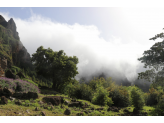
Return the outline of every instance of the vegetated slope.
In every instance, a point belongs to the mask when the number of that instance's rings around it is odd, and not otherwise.
[[[7,63],[8,67],[9,68],[14,65],[22,68],[31,68],[33,67],[30,58],[31,60],[30,55],[25,48],[20,40],[18,33],[16,30],[16,25],[13,19],[12,18],[7,22],[0,14],[0,57],[3,57],[7,59]]]

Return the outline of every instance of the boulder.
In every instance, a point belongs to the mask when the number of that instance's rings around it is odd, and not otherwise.
[[[49,97],[45,97],[44,96],[43,101],[47,103],[50,102],[53,104],[51,105],[58,105],[63,103],[64,102],[63,97],[59,96],[47,96]]]
[[[39,111],[39,108],[37,107],[36,106],[35,111]]]
[[[64,112],[65,115],[70,115],[71,113],[72,112],[68,109],[67,108]]]
[[[12,72],[11,70],[7,70],[5,73],[5,75],[8,79],[9,78],[15,79],[16,77],[17,76],[13,73]]]
[[[76,99],[73,99],[70,101],[75,102],[76,102]]]
[[[13,96],[14,92],[12,89],[8,89],[7,87],[4,87],[3,92],[6,97],[8,97]]]
[[[3,104],[7,104],[8,102],[7,98],[4,96],[2,96],[1,99],[1,103]]]
[[[24,74],[22,72],[18,72],[19,73],[15,74],[19,76],[19,78],[25,78]]]
[[[95,109],[99,111],[105,109],[102,107]]]
[[[23,93],[21,98],[26,99],[28,99],[28,93]]]
[[[91,108],[91,110],[94,110],[94,108]]]
[[[67,100],[65,100],[64,103],[66,105],[68,105],[70,102]]]
[[[28,92],[28,97],[29,99],[33,98],[34,99],[38,98],[38,94],[35,92]]]
[[[119,112],[120,109],[116,107],[112,106],[113,107],[110,107],[106,110],[109,111]]]
[[[46,114],[43,110],[41,113],[42,116],[46,116]]]
[[[78,101],[80,102],[73,102],[68,105],[68,107],[82,107],[82,105],[83,107],[82,102]]]
[[[75,114],[78,116],[83,116],[85,114],[82,112]]]
[[[14,75],[14,79],[19,79],[21,78],[17,75]]]
[[[87,114],[89,113],[87,110],[83,111]]]
[[[22,98],[23,94],[22,92],[21,92],[15,92],[13,95],[13,97],[21,99],[19,98]]]
[[[38,101],[38,104],[43,105],[41,104],[45,104],[41,101]]]
[[[53,105],[50,106],[51,110],[54,109]]]
[[[83,109],[88,108],[87,106],[83,105],[81,108]]]
[[[22,102],[19,100],[14,102],[16,103],[14,104],[18,105],[22,105]]]
[[[13,101],[16,99],[10,96],[9,98],[12,102]]]

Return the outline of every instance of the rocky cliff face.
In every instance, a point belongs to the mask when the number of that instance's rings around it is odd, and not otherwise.
[[[8,22],[3,18],[4,17],[0,15],[0,25],[4,26],[6,29],[10,29],[11,30],[13,34],[12,34],[14,38],[19,40],[18,32],[16,30],[16,25],[12,17]]]
[[[28,53],[26,48],[25,48],[20,40],[18,32],[16,30],[16,25],[13,19],[12,18],[7,22],[4,18],[4,17],[0,15],[0,59],[2,56],[7,59],[8,68],[9,67],[13,65],[23,68],[29,67],[29,68],[33,66],[31,62],[30,54]]]
[[[5,75],[5,70],[7,67],[7,59],[3,58],[0,58],[0,77],[4,77]]]

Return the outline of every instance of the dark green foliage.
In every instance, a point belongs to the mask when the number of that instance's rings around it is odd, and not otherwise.
[[[4,33],[3,37],[4,43],[5,44],[9,44],[9,40],[8,36]]]
[[[76,82],[77,83],[67,85],[65,89],[64,88],[64,93],[73,98],[82,99],[86,100],[91,101],[92,97],[92,93],[93,93],[91,89],[88,85],[83,83],[81,84],[80,84]]]
[[[97,87],[96,91],[93,95],[92,102],[94,104],[105,106],[106,105],[111,106],[113,103],[112,99],[107,96],[109,95],[108,91],[101,86],[100,86],[98,87]]]
[[[157,84],[158,82],[158,85],[161,85],[161,83],[164,83],[164,79],[163,81],[164,75],[164,65],[163,67],[164,63],[164,43],[163,39],[164,35],[163,33],[159,33],[161,34],[158,34],[154,37],[149,40],[156,40],[157,38],[161,38],[162,40],[162,42],[158,42],[153,45],[150,49],[151,50],[144,51],[143,56],[143,57],[137,59],[140,61],[143,63],[144,63],[144,67],[146,68],[148,67],[152,69],[147,70],[144,72],[138,73],[138,78],[141,79],[145,79],[152,82]]]
[[[158,114],[158,116],[164,116],[164,96],[162,96],[162,97],[159,101],[155,109],[156,114]]]
[[[113,102],[114,102],[113,106],[124,107],[130,106],[131,102],[130,101],[130,96],[128,91],[126,87],[122,86],[118,86],[117,85],[110,87],[107,89],[109,93],[109,97],[111,97]]]
[[[148,93],[144,94],[146,95],[146,105],[150,105],[150,106],[154,105],[158,105],[157,104],[162,97],[163,94],[164,96],[164,94],[163,90],[161,86],[159,86],[155,88],[152,86],[151,86]]]
[[[37,50],[32,56],[32,61],[35,66],[36,73],[45,77],[46,78],[52,78],[53,80],[53,88],[59,91],[60,91],[64,88],[63,85],[69,84],[69,83],[72,77],[73,79],[75,75],[78,74],[77,68],[76,65],[78,63],[78,59],[76,56],[70,57],[66,56],[66,54],[61,49],[59,52],[55,52],[51,49],[50,48],[46,49],[43,48],[43,46],[40,46]]]
[[[144,99],[143,93],[139,88],[134,86],[132,89],[131,94],[132,101],[132,105],[136,108],[134,109],[141,110],[142,110],[145,102]]]
[[[112,83],[114,83],[114,82],[111,77],[107,78],[106,80],[103,78],[95,78],[88,83],[88,84],[92,89],[93,91],[97,89],[96,88],[99,86],[97,85],[102,86],[104,86],[102,87],[107,88],[113,85]]]

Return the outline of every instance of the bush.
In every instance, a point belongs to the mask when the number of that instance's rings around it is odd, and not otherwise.
[[[112,99],[107,96],[109,95],[108,91],[101,86],[99,86],[96,90],[96,91],[93,95],[92,102],[93,104],[102,105],[104,106],[105,105],[111,106],[113,103]]]
[[[95,91],[97,87],[97,85],[102,86],[105,88],[107,88],[113,86],[113,84],[116,82],[112,81],[112,78],[110,77],[105,80],[104,78],[100,78],[99,80],[99,78],[95,78],[88,83],[92,90]]]
[[[127,106],[131,105],[130,98],[130,96],[127,88],[123,86],[120,86],[114,85],[112,86],[107,88],[107,89],[109,93],[109,97],[111,97],[113,102],[114,102],[113,106],[123,107],[127,107]]]
[[[13,90],[13,91],[20,92],[30,92],[28,91],[40,93],[39,88],[35,85],[27,81],[24,81],[19,79],[15,80],[3,77],[1,77],[0,80],[0,86],[1,84],[2,88],[7,87]]]
[[[155,111],[158,115],[163,116],[164,116],[164,94],[161,99],[159,101],[156,107]]]
[[[90,87],[86,84],[82,83],[82,84],[77,83],[79,84],[72,85],[74,84],[70,84],[66,86],[64,90],[66,91],[64,93],[68,95],[69,97],[78,99],[82,99],[86,100],[91,101],[92,97],[92,91]]]
[[[38,88],[38,84],[32,81],[33,80],[25,79],[21,79],[27,81],[37,86]]]
[[[135,108],[135,109],[139,110],[143,109],[144,103],[145,103],[143,95],[143,93],[138,87],[134,86],[131,92],[132,104]]]
[[[157,104],[164,93],[163,90],[164,89],[160,86],[159,86],[155,88],[151,86],[150,90],[149,88],[149,93],[147,93],[146,104],[147,105],[151,105],[149,106],[153,105],[157,105]]]

